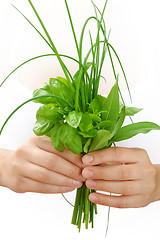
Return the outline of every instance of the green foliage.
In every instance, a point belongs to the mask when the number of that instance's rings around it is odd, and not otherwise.
[[[74,153],[74,154],[78,154],[82,152],[82,140],[80,136],[77,131],[77,129],[73,128],[69,125],[65,123],[66,124],[63,124],[60,130],[60,136],[61,134],[60,138],[65,148]]]
[[[46,135],[50,137],[54,148],[62,152],[64,147],[75,154],[91,152],[110,147],[112,143],[128,139],[140,133],[147,133],[152,130],[160,130],[160,126],[150,122],[145,122],[133,123],[127,126],[123,126],[126,116],[133,116],[143,109],[132,107],[126,107],[120,90],[118,84],[118,78],[115,70],[114,63],[111,52],[112,51],[118,61],[124,77],[130,97],[131,98],[130,90],[124,69],[118,55],[113,47],[108,41],[105,23],[103,16],[107,5],[107,0],[105,2],[102,13],[92,1],[95,12],[95,16],[88,17],[85,22],[81,31],[79,45],[77,39],[67,0],[64,0],[70,23],[78,56],[78,59],[74,59],[73,57],[60,54],[59,53],[44,24],[33,4],[31,0],[28,1],[38,20],[46,37],[44,37],[36,27],[15,7],[14,8],[20,13],[42,38],[53,52],[53,54],[47,54],[30,59],[17,67],[4,79],[0,86],[7,80],[9,76],[22,66],[27,63],[40,57],[52,55],[56,56],[63,71],[65,77],[50,78],[49,82],[40,88],[36,89],[33,93],[33,97],[22,104],[13,111],[4,123],[0,131],[0,135],[4,127],[13,114],[20,108],[27,103],[31,101],[42,104],[36,114],[36,122],[33,130],[35,134],[39,136]],[[90,221],[93,227],[93,204],[89,203],[88,196],[90,190],[83,185],[82,189],[78,189],[72,221],[73,224],[77,225],[80,232],[82,213],[84,213],[84,220],[86,228],[88,228],[89,216],[90,211]],[[115,79],[115,83],[107,97],[98,95],[99,84],[102,68],[107,52],[109,57]],[[87,54],[83,59],[82,49],[85,30],[89,21],[95,21],[98,27],[95,40],[89,30],[91,44]],[[77,72],[72,76],[68,68],[62,60],[62,56],[72,60],[78,63]],[[120,102],[120,97],[122,102]]]
[[[111,135],[109,131],[105,130],[98,130],[97,135],[97,136],[93,138],[91,144],[89,148],[89,152],[99,150],[104,148],[109,147],[108,141],[111,139]]]
[[[52,94],[49,83],[46,83],[43,87],[36,89],[33,93],[33,97],[37,97],[45,95]],[[36,103],[46,104],[55,103],[56,101],[55,99],[50,97],[45,97],[47,98],[40,98],[33,101]]]
[[[69,113],[65,118],[66,121],[71,127],[76,128],[78,127],[80,122],[82,118],[82,113],[80,112],[73,111]]]
[[[137,122],[139,123],[134,123],[123,127],[119,129],[115,135],[112,140],[114,142],[122,141],[130,138],[140,133],[144,133],[143,134],[150,132],[152,130],[160,130],[160,126],[157,125],[157,124],[150,122]]]

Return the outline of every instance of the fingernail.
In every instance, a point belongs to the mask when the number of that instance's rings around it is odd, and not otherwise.
[[[80,180],[84,182],[85,180],[85,178],[80,175],[79,178]]]
[[[74,180],[73,183],[74,186],[77,187],[81,186],[82,184],[82,182]]]
[[[89,199],[90,201],[95,203],[98,202],[98,198],[95,194],[91,194],[90,196],[89,194]]]
[[[93,180],[87,180],[87,187],[91,189],[94,189],[96,185],[96,182]]]
[[[89,178],[93,176],[93,172],[91,170],[85,169],[83,171],[83,177],[88,178]]]
[[[82,160],[84,164],[88,164],[92,162],[93,160],[93,156],[90,154],[86,155],[82,158]]]
[[[69,191],[72,191],[76,189],[72,187],[67,187],[65,188]]]

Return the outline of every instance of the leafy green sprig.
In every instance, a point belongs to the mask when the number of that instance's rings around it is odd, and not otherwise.
[[[113,46],[109,43],[104,19],[104,15],[107,4],[107,0],[105,2],[102,13],[92,1],[95,12],[95,16],[90,16],[85,22],[82,28],[79,43],[78,42],[67,0],[64,0],[70,23],[78,55],[78,59],[63,54],[59,54],[54,43],[49,34],[43,22],[35,8],[31,0],[28,1],[36,16],[46,36],[46,37],[32,24],[28,18],[24,15],[14,6],[13,7],[20,13],[42,38],[53,52],[52,54],[45,54],[30,59],[21,64],[12,71],[4,80],[0,86],[17,70],[29,62],[43,57],[52,56],[56,56],[64,73],[65,78],[60,77],[52,78],[42,87],[33,91],[33,97],[23,103],[14,110],[6,120],[1,128],[0,133],[1,134],[6,124],[13,114],[30,101],[41,104],[36,114],[36,122],[33,130],[35,134],[39,136],[46,135],[50,137],[54,148],[59,151],[63,151],[63,146],[70,151],[76,154],[82,153],[84,154],[109,147],[116,142],[128,139],[140,133],[147,133],[152,130],[160,130],[160,126],[151,122],[146,122],[132,123],[126,126],[123,126],[125,118],[133,116],[143,109],[131,107],[126,107],[118,84],[118,76],[116,73],[112,56],[113,52],[118,61],[124,77],[130,97],[131,99],[131,94],[125,72],[119,57]],[[93,229],[94,223],[94,213],[97,214],[97,206],[88,200],[88,195],[95,190],[90,190],[84,185],[77,190],[72,220],[72,224],[76,224],[80,232],[82,221],[87,229],[90,222]],[[98,94],[99,85],[100,81],[103,64],[107,53],[108,53],[115,79],[115,83],[107,97],[104,97]],[[83,58],[83,41],[85,32],[87,25],[93,19],[97,26],[97,32],[95,40],[89,30],[90,46],[87,54]],[[62,59],[64,57],[72,60],[78,63],[77,70],[73,77]]]

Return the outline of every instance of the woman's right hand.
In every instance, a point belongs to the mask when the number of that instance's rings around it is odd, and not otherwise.
[[[45,136],[40,137],[34,136],[28,140],[25,144],[14,151],[10,150],[0,150],[0,185],[9,188],[14,191],[20,193],[28,192],[49,193],[63,193],[71,191],[82,186],[84,180],[81,174],[82,172],[82,154],[76,155],[66,149],[62,152],[58,152],[52,145],[50,138]]]

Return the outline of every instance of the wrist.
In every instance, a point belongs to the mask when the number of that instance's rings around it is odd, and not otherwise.
[[[160,164],[154,164],[155,170],[156,168],[155,183],[155,190],[154,190],[152,202],[157,201],[159,201],[160,199]]]
[[[8,159],[9,159],[12,152],[11,150],[4,149],[0,149],[0,186],[6,187],[5,186],[5,176],[7,175],[7,171]]]

